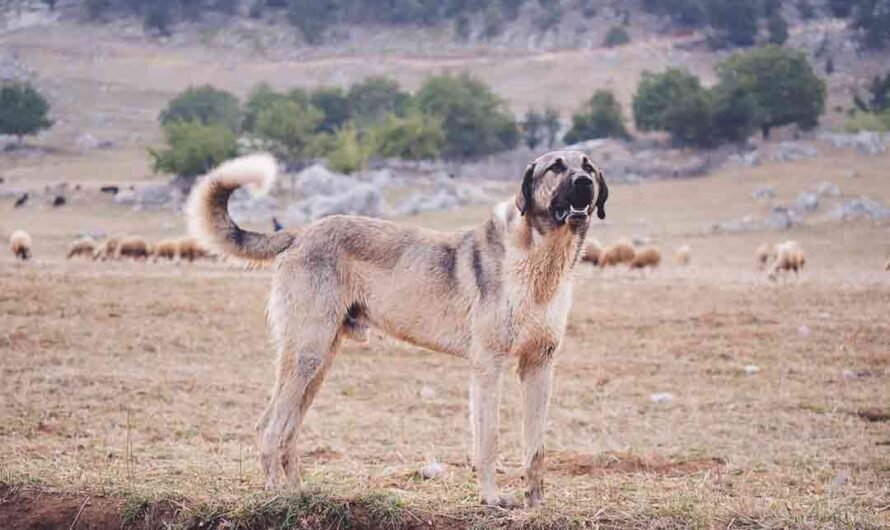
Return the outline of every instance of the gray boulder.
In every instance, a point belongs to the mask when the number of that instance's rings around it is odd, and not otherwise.
[[[862,219],[881,220],[890,219],[890,209],[882,203],[878,201],[862,195],[861,197],[843,202],[837,206],[831,214],[832,218],[841,220],[856,219]]]
[[[820,183],[817,187],[817,192],[819,196],[824,197],[839,197],[841,193],[840,187],[833,183],[828,181],[825,181]]]
[[[807,213],[815,212],[819,206],[819,196],[817,193],[809,192],[801,192],[798,196],[796,201],[798,208]]]
[[[776,197],[776,192],[774,187],[769,185],[759,187],[752,192],[752,197],[756,200],[764,200],[771,199]]]

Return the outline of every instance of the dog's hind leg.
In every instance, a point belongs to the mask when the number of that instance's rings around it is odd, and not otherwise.
[[[300,486],[299,458],[296,443],[300,427],[306,412],[320,385],[341,341],[341,328],[344,309],[339,309],[334,292],[329,283],[327,289],[319,282],[304,278],[294,280],[293,276],[286,282],[273,284],[268,313],[273,335],[278,345],[279,353],[276,382],[269,405],[257,425],[258,444],[261,464],[266,476],[266,487],[274,487],[286,483]]]
[[[546,420],[552,386],[553,362],[547,360],[544,364],[524,369],[520,368],[520,372],[523,406],[524,469],[526,477],[527,486],[526,497],[530,508],[539,505],[543,500],[544,453],[543,444],[543,438],[546,427]]]

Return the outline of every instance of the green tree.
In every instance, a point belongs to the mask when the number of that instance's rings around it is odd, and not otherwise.
[[[353,116],[359,125],[371,124],[379,121],[389,114],[394,113],[398,115],[403,115],[410,99],[410,95],[401,90],[397,82],[383,77],[371,77],[351,86],[348,93],[348,98],[350,102]]]
[[[90,20],[97,21],[103,19],[110,8],[110,0],[85,0],[85,7],[87,16]]]
[[[590,139],[609,137],[625,138],[629,136],[624,124],[624,120],[620,103],[616,99],[612,91],[606,90],[597,90],[579,112],[575,113],[572,118],[572,126],[565,136],[565,142],[571,144]]]
[[[0,134],[12,135],[17,137],[19,146],[23,143],[25,136],[35,134],[52,126],[52,122],[48,118],[49,104],[45,97],[31,85],[24,83],[13,83],[0,87]]]
[[[332,0],[290,0],[288,6],[288,19],[300,29],[307,43],[312,44],[318,44],[322,42],[327,28],[334,21],[338,11],[336,2]]]
[[[276,101],[283,101],[287,100],[287,96],[274,90],[268,83],[260,83],[253,88],[249,94],[244,106],[244,113],[242,123],[243,130],[250,132],[254,132],[257,116],[261,111]]]
[[[173,174],[185,177],[192,177],[204,174],[224,161],[235,156],[237,152],[235,136],[231,130],[218,124],[205,125],[197,121],[181,121],[169,123],[163,127],[167,147],[160,150],[149,149],[149,153],[153,160],[154,171]]]
[[[707,21],[715,32],[712,41],[717,47],[726,45],[735,46],[748,46],[753,45],[757,34],[759,13],[758,2],[731,0],[710,0],[706,3]]]
[[[789,36],[788,27],[787,23],[780,13],[777,12],[769,17],[767,25],[769,42],[781,46],[786,42]]]
[[[720,82],[735,87],[750,94],[756,106],[756,119],[764,137],[768,137],[771,128],[794,123],[804,129],[815,127],[825,107],[826,90],[825,83],[818,78],[803,53],[772,45],[733,55],[716,68]]]
[[[323,119],[322,112],[310,105],[305,105],[290,99],[277,99],[260,110],[256,117],[256,121],[254,125],[254,133],[263,138],[271,140],[277,144],[275,154],[289,162],[295,162],[303,159],[309,154],[315,132]]]
[[[441,120],[415,111],[408,113],[404,118],[391,114],[371,130],[371,136],[374,142],[374,152],[382,157],[412,160],[434,159],[440,157],[445,141]]]
[[[558,134],[562,127],[562,124],[557,110],[551,107],[545,108],[543,116],[544,140],[547,147],[552,148],[556,143]]]
[[[442,120],[445,136],[444,156],[451,158],[464,158],[487,154],[512,148],[518,143],[519,134],[515,119],[504,107],[504,103],[482,82],[466,74],[454,76],[448,74],[428,77],[415,96],[418,107],[424,113],[437,116]]]
[[[662,73],[643,72],[638,88],[633,100],[633,113],[637,128],[643,131],[668,131],[675,143],[708,146],[713,145],[711,95],[701,85],[697,77],[678,69],[669,69]]]
[[[314,90],[309,96],[309,102],[323,113],[324,117],[318,128],[326,132],[333,132],[346,124],[351,118],[351,106],[350,101],[342,89],[338,87],[324,87]]]
[[[156,33],[162,36],[169,36],[172,34],[171,27],[173,23],[173,16],[171,12],[171,7],[166,0],[160,0],[149,4],[145,16],[143,23],[143,28],[146,33]]]
[[[167,106],[159,115],[159,121],[164,125],[177,121],[197,121],[205,125],[216,124],[227,128],[236,134],[240,129],[241,119],[239,101],[235,96],[228,92],[214,88],[210,85],[205,85],[198,87],[190,87],[170,101]]]
[[[604,45],[610,48],[624,45],[630,42],[630,37],[626,29],[620,26],[613,26],[608,31],[604,39]]]
[[[827,5],[832,16],[839,18],[845,18],[849,17],[853,9],[854,1],[850,0],[828,0]]]
[[[544,114],[533,109],[529,109],[525,115],[520,128],[523,141],[528,148],[534,150],[545,141],[546,132],[544,122]]]
[[[856,0],[851,25],[863,32],[863,41],[866,47],[877,49],[883,48],[890,40],[890,0]]]
[[[816,15],[815,9],[812,5],[809,0],[799,0],[797,4],[797,8],[800,16],[803,20],[809,20],[813,19]]]
[[[719,84],[710,91],[711,119],[711,125],[714,143],[725,142],[741,142],[747,139],[757,128],[757,101],[752,93],[734,84],[724,82]]]

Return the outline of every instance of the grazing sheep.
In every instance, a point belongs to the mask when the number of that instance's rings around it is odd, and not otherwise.
[[[764,243],[756,248],[755,255],[759,270],[763,270],[774,255],[774,249],[770,244]]]
[[[162,258],[173,261],[178,259],[180,254],[179,249],[179,240],[175,239],[164,239],[157,242],[153,247],[152,252],[155,262]]]
[[[636,269],[655,268],[660,264],[661,258],[661,253],[658,248],[649,246],[638,249],[629,264],[630,269]]]
[[[680,246],[676,252],[675,257],[678,265],[683,267],[688,266],[691,260],[691,249],[689,245],[683,244],[685,245]]]
[[[86,256],[91,258],[95,255],[97,246],[95,240],[88,236],[83,236],[76,239],[69,245],[66,260],[76,256]]]
[[[600,257],[602,252],[602,248],[599,242],[595,240],[585,242],[584,248],[583,246],[584,251],[581,257],[581,261],[590,263],[595,266],[599,264]]]
[[[144,237],[138,236],[129,236],[121,239],[116,252],[116,258],[119,259],[126,257],[130,257],[136,260],[147,259],[151,252],[151,247]]]
[[[11,249],[16,258],[23,261],[31,258],[31,254],[32,238],[25,230],[16,230],[11,235],[9,240]]]
[[[628,241],[622,240],[605,247],[601,252],[599,260],[599,266],[602,267],[612,266],[633,261],[635,254],[634,246]]]
[[[180,259],[186,259],[191,262],[197,259],[208,257],[208,253],[195,238],[190,237],[186,237],[179,240],[178,244],[178,248]]]
[[[95,260],[105,261],[111,259],[117,258],[117,252],[121,239],[118,235],[106,238],[101,245],[99,245],[93,256]]]
[[[776,280],[780,272],[785,272],[794,271],[796,274],[803,269],[806,261],[802,247],[795,241],[790,240],[776,245],[774,251],[775,256],[769,269],[768,276],[770,280]]]

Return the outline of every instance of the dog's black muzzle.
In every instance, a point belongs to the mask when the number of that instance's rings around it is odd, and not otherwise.
[[[554,208],[554,216],[557,222],[562,223],[567,221],[572,222],[583,222],[588,220],[590,210],[594,197],[594,182],[587,174],[580,174],[571,177],[571,181],[564,195],[564,200],[561,205]]]

